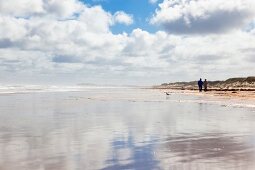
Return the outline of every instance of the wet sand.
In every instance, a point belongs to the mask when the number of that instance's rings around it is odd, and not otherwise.
[[[244,105],[236,107],[238,103],[234,100],[228,101],[202,94],[195,95],[176,93],[166,96],[162,91],[146,89],[88,89],[78,92],[52,92],[5,94],[0,95],[0,169],[7,170],[39,170],[43,169],[47,170],[100,169],[104,170],[127,169],[196,169],[249,170],[255,169],[255,108]]]

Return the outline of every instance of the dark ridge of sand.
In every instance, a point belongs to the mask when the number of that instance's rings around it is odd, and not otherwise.
[[[216,88],[208,88],[207,91],[220,91],[225,92],[223,91],[228,92],[226,91],[231,92],[245,91],[249,91],[254,92],[255,90],[255,88],[232,88],[226,89],[222,88],[224,89]],[[185,90],[196,91],[199,89],[194,87],[190,88],[177,87],[165,86],[154,86],[151,88],[156,89],[164,89],[179,90]]]

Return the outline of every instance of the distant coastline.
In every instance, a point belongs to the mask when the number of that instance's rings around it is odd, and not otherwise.
[[[211,91],[255,91],[255,76],[253,77],[254,76],[250,77],[246,77],[230,78],[226,80],[220,81],[208,81],[208,90]],[[160,85],[153,86],[154,89],[163,89],[182,90],[196,90],[198,89],[197,85],[197,81],[191,81],[189,82],[180,82],[168,83],[164,83]]]

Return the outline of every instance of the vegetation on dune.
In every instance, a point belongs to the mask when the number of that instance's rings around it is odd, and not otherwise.
[[[212,90],[255,90],[255,77],[251,77],[253,76],[249,77],[246,77],[230,78],[226,80],[222,81],[208,81],[208,88]],[[182,82],[168,83],[164,83],[159,86],[155,86],[155,88],[164,88],[177,89],[181,89],[185,90],[185,89],[189,90],[193,90],[197,89],[197,81],[193,81],[189,82]]]

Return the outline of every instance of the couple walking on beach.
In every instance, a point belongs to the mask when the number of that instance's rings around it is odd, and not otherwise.
[[[199,92],[203,92],[202,91],[204,85],[204,91],[206,92],[207,91],[207,87],[208,83],[206,79],[205,78],[204,83],[200,77],[200,80],[198,82]]]

